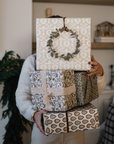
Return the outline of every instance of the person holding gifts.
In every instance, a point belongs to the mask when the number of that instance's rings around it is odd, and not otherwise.
[[[42,115],[48,112],[45,110],[36,111],[32,109],[33,105],[31,99],[30,81],[29,74],[30,71],[35,71],[36,64],[35,62],[36,54],[33,54],[26,59],[23,65],[19,80],[18,86],[16,92],[16,104],[21,114],[28,120],[32,122],[34,122],[31,139],[31,144],[70,144],[84,144],[84,133],[83,131],[71,133],[66,133],[56,134],[48,136],[45,135],[42,124]],[[87,71],[87,75],[85,76],[89,77],[95,74],[97,76],[98,92],[100,95],[104,89],[106,85],[106,84],[103,67],[98,63],[92,55],[91,57],[91,61],[87,63],[93,67],[93,69]]]

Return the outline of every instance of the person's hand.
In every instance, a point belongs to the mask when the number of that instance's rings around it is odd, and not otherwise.
[[[89,64],[94,68],[92,69],[87,71],[88,73],[87,72],[86,76],[90,76],[96,74],[98,76],[102,76],[103,74],[103,69],[101,65],[94,59],[93,55],[91,55],[91,62],[88,62],[88,64]]]
[[[34,115],[34,119],[36,123],[37,127],[38,129],[39,127],[40,132],[41,132],[45,135],[46,135],[43,129],[43,128],[41,120],[42,119],[42,115],[47,113],[47,111],[45,110],[40,110],[40,111],[35,113]]]

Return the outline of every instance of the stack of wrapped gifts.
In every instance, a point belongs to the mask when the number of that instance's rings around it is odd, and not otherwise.
[[[90,103],[90,102],[98,97],[97,76],[93,75],[89,77],[86,77],[87,70],[91,70],[91,66],[87,63],[91,60],[91,18],[37,18],[36,21],[36,31],[37,47],[36,68],[37,70],[29,73],[30,78],[31,90],[31,97],[33,105],[33,110],[37,111],[45,109],[49,112],[43,115],[43,124],[44,130],[47,135],[72,132],[81,131],[99,128],[99,117],[97,108]]]

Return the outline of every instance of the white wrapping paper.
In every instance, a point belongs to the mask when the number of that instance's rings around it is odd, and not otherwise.
[[[55,30],[63,27],[63,19],[61,18],[37,18],[36,21],[36,32],[37,52],[37,61],[36,59],[37,65],[37,70],[53,70],[68,69],[79,70],[79,71],[91,69],[90,65],[88,65],[88,63],[91,59],[91,18],[66,18],[65,21],[65,26],[69,29],[74,30],[78,35],[79,40],[80,38],[81,45],[79,48],[80,52],[72,59],[68,60],[70,61],[66,61],[63,59],[56,58],[58,59],[56,59],[50,56],[50,55],[48,52],[48,47],[46,47],[47,43],[47,42],[49,39],[50,33],[55,31]],[[72,38],[71,37],[69,33],[70,32],[63,32],[58,38],[54,39],[53,44],[53,48],[60,54],[65,54],[74,52],[74,51],[76,44],[76,39]]]

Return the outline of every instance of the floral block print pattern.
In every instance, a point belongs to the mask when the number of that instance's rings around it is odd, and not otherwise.
[[[57,27],[57,29],[64,27],[63,18],[37,18],[36,21],[36,32],[37,52],[37,58],[36,63],[37,70],[50,70],[71,69],[80,71],[85,70],[91,69],[90,65],[88,63],[91,59],[91,18],[65,18],[65,26],[69,29],[73,30],[77,34],[80,41],[81,45],[79,48],[80,52],[73,58],[68,61],[67,61],[63,59],[51,57],[49,52],[48,54],[48,51],[47,42],[49,39],[51,32],[55,32]],[[55,49],[57,53],[66,55],[68,53],[73,53],[75,50],[77,40],[73,38],[71,38],[70,33],[65,31],[61,33],[59,37],[55,38],[53,41],[53,49]]]
[[[43,117],[44,121],[44,125],[42,126],[44,126],[44,130],[46,134],[47,135],[56,134],[63,133],[67,133],[67,127],[66,114],[64,113],[57,113],[59,114],[54,113],[50,113],[48,114],[44,114]]]
[[[84,105],[88,103],[97,98],[98,98],[99,94],[98,96],[98,89],[97,80],[97,76],[95,75],[89,76],[91,77],[86,77],[86,72],[76,72],[75,70],[74,74],[75,78],[76,94],[77,104],[79,106]]]
[[[80,107],[75,108],[65,113],[48,113],[43,115],[43,122],[44,130],[46,134],[47,135],[63,133],[74,132],[87,130],[100,128],[99,127],[99,116],[97,108],[95,107],[91,104],[87,104],[87,105]]]
[[[92,105],[93,104],[90,104],[86,105],[82,107],[76,108],[70,112],[68,112],[68,124],[69,132],[83,131],[86,130],[94,129],[99,128],[99,116],[97,108]]]
[[[74,80],[74,71],[72,70],[56,70],[54,71],[46,71],[46,86],[48,91],[48,89],[50,90],[51,88],[51,91],[58,89],[59,89],[59,92],[62,88],[62,92],[64,92],[60,94],[62,95],[56,93],[54,94],[48,95],[50,106],[51,104],[51,110],[54,111],[66,111],[76,106],[77,105],[76,96],[76,90]],[[45,109],[45,105],[43,100],[44,94],[45,93],[38,93],[38,88],[43,89],[43,87],[41,79],[40,71],[29,72],[31,88],[31,92],[33,107],[34,110],[38,110]],[[67,89],[71,90],[70,91],[67,95]]]

